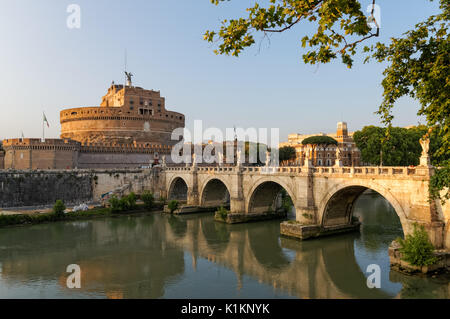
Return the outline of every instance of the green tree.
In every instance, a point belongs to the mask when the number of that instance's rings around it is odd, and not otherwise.
[[[292,160],[296,158],[296,152],[295,148],[290,146],[285,146],[287,147],[283,147],[279,148],[279,161],[282,162]]]
[[[322,144],[329,145],[338,145],[338,142],[334,139],[328,136],[312,136],[303,140],[302,143],[304,145],[312,144],[313,145],[318,145]]]
[[[450,70],[450,50],[448,30],[450,11],[450,0],[440,0],[440,13],[429,17],[398,38],[391,38],[390,43],[384,44],[379,42],[371,46],[364,46],[363,51],[367,55],[364,63],[374,59],[378,62],[387,62],[387,67],[383,73],[383,100],[377,113],[381,116],[383,123],[390,129],[393,118],[391,111],[398,99],[404,96],[409,96],[418,100],[421,106],[417,114],[426,116],[429,133],[435,131],[443,138],[438,153],[440,159],[439,166],[430,182],[430,193],[433,199],[439,197],[439,190],[448,187],[444,198],[450,198],[450,177],[448,173],[450,166],[450,92],[448,85]],[[219,45],[214,53],[238,56],[245,49],[255,44],[255,34],[267,35],[291,31],[301,22],[314,24],[315,30],[311,36],[304,35],[301,41],[302,48],[310,48],[303,55],[304,62],[310,64],[327,63],[339,57],[350,69],[353,64],[353,58],[361,44],[379,35],[379,27],[373,13],[367,18],[364,13],[359,0],[270,0],[267,6],[261,5],[258,0],[253,7],[247,9],[246,17],[223,21],[219,31],[205,31],[204,40]],[[213,4],[217,5],[225,0],[210,0]],[[387,130],[385,139],[389,139],[390,130]],[[368,22],[372,22],[370,28]]]
[[[426,134],[428,129],[424,126],[418,126],[410,128],[390,127],[390,134],[386,137],[388,129],[374,126],[366,126],[360,131],[355,132],[353,137],[357,147],[360,149],[363,162],[373,165],[380,165],[382,160],[384,166],[401,166],[418,165],[422,150],[419,141],[422,136]],[[436,133],[431,136],[430,153],[433,154],[439,150],[441,139]]]

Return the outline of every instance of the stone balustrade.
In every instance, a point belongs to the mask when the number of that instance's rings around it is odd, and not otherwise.
[[[209,166],[196,166],[195,169],[200,172],[204,172],[227,173],[240,171],[244,174],[260,173],[265,174],[287,174],[291,175],[311,173],[315,175],[364,175],[377,176],[381,175],[386,176],[404,177],[429,175],[430,169],[419,167],[381,167],[377,166],[373,167],[314,167],[310,168],[304,167],[245,167],[229,166],[231,167]],[[164,168],[168,171],[191,171],[194,166],[181,166],[171,165]]]

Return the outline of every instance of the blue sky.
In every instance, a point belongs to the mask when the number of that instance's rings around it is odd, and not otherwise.
[[[375,114],[382,97],[381,79],[384,65],[373,63],[364,65],[359,57],[351,71],[339,62],[317,66],[303,65],[300,40],[304,32],[312,29],[306,24],[298,25],[289,32],[272,36],[270,43],[265,41],[243,53],[239,58],[214,55],[212,46],[203,40],[205,30],[218,28],[222,19],[242,15],[245,8],[252,5],[254,1],[241,0],[230,1],[216,7],[207,0],[184,1],[166,0],[39,0],[0,0],[1,7],[0,28],[1,47],[0,54],[0,138],[19,137],[22,130],[26,137],[41,137],[42,113],[44,109],[51,126],[47,131],[47,137],[59,137],[59,112],[65,107],[98,106],[112,80],[123,82],[124,49],[128,51],[128,69],[135,74],[134,83],[145,88],[159,90],[166,99],[168,109],[186,114],[188,128],[192,127],[194,120],[203,120],[204,127],[268,127],[279,127],[282,141],[291,133],[333,132],[339,120],[348,121],[350,131],[360,129],[365,125],[380,124]],[[382,18],[382,41],[401,34],[431,14],[438,12],[438,3],[425,0],[378,0]],[[421,120],[417,117],[418,103],[405,97],[396,106],[394,125],[404,126],[416,124]],[[67,7],[71,2],[81,6],[81,29],[70,29],[66,27]],[[365,7],[372,1],[361,0]]]

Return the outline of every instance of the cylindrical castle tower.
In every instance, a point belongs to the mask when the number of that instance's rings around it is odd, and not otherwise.
[[[183,114],[166,110],[164,97],[160,97],[160,92],[136,87],[112,84],[99,107],[86,107],[66,109],[60,112],[61,132],[61,138],[68,138],[86,144],[101,144],[102,142],[124,144],[131,144],[135,142],[151,145],[173,145],[179,141],[171,141],[171,135],[174,129],[185,127],[185,118]]]

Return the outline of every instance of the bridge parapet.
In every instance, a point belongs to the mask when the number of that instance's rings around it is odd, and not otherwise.
[[[381,167],[377,166],[373,167],[366,166],[362,167],[312,167],[314,168],[298,167],[285,166],[277,167],[241,167],[231,166],[227,167],[213,166],[200,166],[196,167],[188,166],[171,166],[166,168],[166,170],[172,172],[189,172],[195,170],[202,173],[232,173],[241,172],[244,174],[262,173],[263,174],[272,174],[276,175],[285,173],[302,175],[309,173],[316,175],[357,175],[380,176],[384,177],[391,176],[398,178],[404,177],[409,178],[416,176],[424,177],[425,176],[430,176],[431,170],[427,168],[425,169],[421,167]]]

